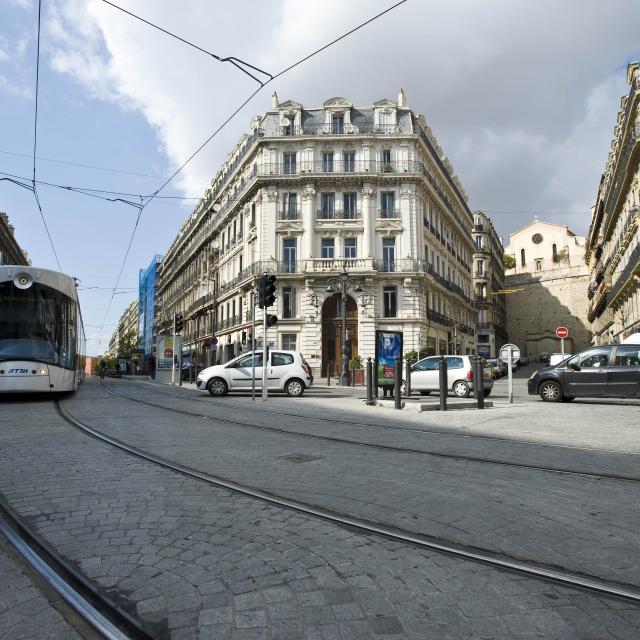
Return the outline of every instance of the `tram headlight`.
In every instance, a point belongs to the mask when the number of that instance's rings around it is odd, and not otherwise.
[[[33,283],[33,279],[31,275],[27,273],[18,273],[13,279],[13,283],[18,289],[25,290],[31,287]]]

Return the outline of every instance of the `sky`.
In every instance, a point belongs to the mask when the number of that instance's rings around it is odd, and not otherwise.
[[[122,312],[137,295],[138,271],[167,249],[177,231],[253,118],[270,108],[272,91],[313,108],[333,96],[343,96],[362,106],[386,97],[395,100],[403,87],[409,107],[424,116],[468,193],[470,209],[486,211],[507,245],[509,234],[534,218],[568,225],[577,234],[587,233],[593,201],[608,154],[621,96],[627,93],[626,64],[640,58],[640,3],[635,0],[457,0],[409,0],[266,86],[214,137],[142,213],[126,260],[124,259],[139,210],[124,202],[110,202],[42,184],[38,189],[44,217],[63,271],[78,278],[89,354],[102,354]],[[222,63],[143,24],[101,0],[42,0],[36,165],[36,179],[57,184],[123,192],[130,201],[155,191],[259,85],[228,63]],[[204,0],[123,0],[115,3],[220,56],[234,56],[274,74],[393,4],[393,0],[326,0],[321,6],[296,0],[237,0],[233,3]],[[0,172],[32,178],[33,165],[38,0],[0,0]],[[32,192],[7,181],[0,181],[0,210],[9,214],[18,241],[36,266],[56,269],[58,265]]]

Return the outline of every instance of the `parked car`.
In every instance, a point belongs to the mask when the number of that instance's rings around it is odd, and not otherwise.
[[[457,397],[468,397],[472,391],[474,382],[473,375],[473,364],[469,355],[446,355],[445,359],[447,363],[447,386]],[[441,356],[429,356],[415,363],[411,368],[411,391],[417,391],[424,395],[428,395],[433,391],[439,391],[439,364]],[[493,386],[492,370],[487,361],[483,359],[483,381],[484,395],[489,396]]]
[[[525,356],[524,356],[520,358],[518,362],[520,367],[528,366],[529,364],[529,358]]]
[[[299,352],[279,350],[269,350],[267,370],[267,389],[285,391],[290,397],[299,397],[311,386],[312,380],[310,367]],[[252,352],[240,356],[224,364],[206,368],[199,373],[196,379],[196,385],[199,390],[207,390],[212,396],[222,396],[231,391],[251,389],[254,353]],[[255,351],[255,381],[256,388],[262,388],[263,366],[263,351]]]
[[[539,357],[539,362],[542,364],[548,364],[550,359],[550,355],[547,353],[541,353]]]
[[[572,356],[572,354],[568,353],[563,354],[561,353],[552,353],[550,357],[548,365],[550,366],[554,366],[558,364],[564,360]]]
[[[640,397],[640,344],[626,344],[624,345],[604,345],[592,347],[566,359],[554,366],[549,366],[534,372],[528,380],[528,394],[533,395],[539,394],[542,400],[550,402],[570,401],[578,397]]]
[[[498,358],[493,358],[491,359],[487,359],[486,361],[490,368],[492,373],[492,377],[494,380],[498,379],[503,376],[503,373],[506,367],[502,361]]]

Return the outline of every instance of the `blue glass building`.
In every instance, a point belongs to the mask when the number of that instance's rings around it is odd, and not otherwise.
[[[154,346],[153,342],[154,328],[155,296],[157,269],[162,259],[162,255],[155,255],[147,269],[141,269],[139,272],[139,323],[138,327],[139,343],[139,348],[144,349],[144,368],[146,373],[151,373],[153,368],[152,364],[153,360],[153,350]]]

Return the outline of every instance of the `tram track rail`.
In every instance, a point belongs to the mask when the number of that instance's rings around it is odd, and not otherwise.
[[[371,422],[362,422],[354,420],[348,420],[281,411],[276,411],[262,407],[229,405],[227,397],[224,401],[214,401],[210,399],[205,400],[198,398],[197,401],[212,406],[217,406],[229,409],[238,408],[243,411],[254,413],[283,416],[333,424],[337,423],[383,430],[390,430],[441,436],[455,439],[484,441],[509,444],[546,447],[550,449],[604,453],[631,456],[640,458],[640,453],[615,449],[598,448],[585,446],[536,441],[524,441],[492,435],[490,436],[466,433],[460,433],[435,429],[416,429],[404,426],[392,426]],[[149,390],[156,395],[167,395],[163,391],[158,390],[158,384],[144,381],[134,381],[134,384],[144,384],[149,385]],[[183,401],[188,398],[179,398]]]
[[[120,450],[132,456],[183,476],[279,507],[341,526],[346,526],[361,533],[377,535],[418,548],[442,553],[464,560],[479,563],[496,569],[598,595],[625,600],[640,606],[640,586],[613,582],[595,576],[574,572],[561,567],[547,566],[519,558],[468,545],[460,544],[367,519],[361,518],[276,494],[262,489],[198,470],[158,456],[128,444],[85,424],[69,412],[64,406],[62,400],[58,399],[56,405],[59,413],[63,419],[86,435]]]
[[[582,471],[575,469],[568,469],[555,466],[545,466],[492,458],[487,458],[459,453],[449,453],[431,450],[360,441],[347,438],[302,432],[271,426],[251,423],[226,417],[204,415],[200,412],[189,411],[155,403],[121,394],[102,384],[103,389],[110,395],[155,408],[210,421],[229,424],[255,430],[260,430],[318,440],[339,444],[344,444],[394,452],[418,455],[423,455],[437,458],[482,464],[489,464],[551,474],[563,475],[600,480],[600,479],[635,483],[640,483],[640,477],[591,471]],[[513,442],[522,445],[514,441],[499,440],[503,442]],[[275,412],[278,415],[289,415]],[[216,405],[218,403],[207,403]],[[438,432],[443,435],[449,435]]]
[[[0,499],[0,531],[13,546],[23,559],[38,575],[45,582],[56,591],[63,601],[77,613],[84,622],[96,631],[99,635],[107,640],[157,640],[158,636],[147,631],[142,622],[133,617],[114,601],[102,592],[78,570],[63,558],[11,509],[4,499]]]

